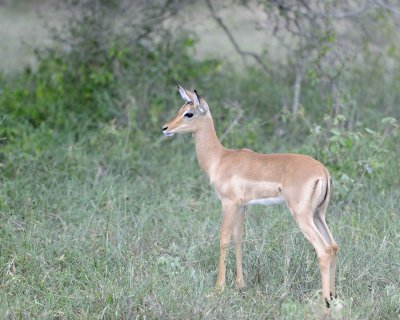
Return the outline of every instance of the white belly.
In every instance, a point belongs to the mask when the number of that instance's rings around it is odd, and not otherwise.
[[[245,204],[248,205],[255,205],[253,204],[268,205],[280,204],[284,203],[284,198],[282,197],[275,197],[273,198],[264,198],[251,200]]]

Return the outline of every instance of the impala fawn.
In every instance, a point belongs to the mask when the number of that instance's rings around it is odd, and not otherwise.
[[[196,91],[192,92],[185,89],[178,85],[179,92],[185,102],[174,118],[163,126],[164,135],[171,136],[176,133],[184,133],[191,132],[194,138],[198,162],[203,171],[208,175],[218,197],[221,201],[223,218],[220,233],[220,249],[219,270],[215,287],[220,290],[224,289],[226,271],[225,260],[228,244],[233,240],[236,262],[236,282],[239,289],[245,286],[242,268],[242,241],[244,218],[244,206],[256,204],[268,205],[272,204],[285,203],[303,234],[315,249],[318,259],[322,282],[322,294],[328,309],[332,298],[336,298],[335,283],[335,275],[338,246],[333,237],[325,221],[326,212],[330,198],[332,181],[328,170],[319,162],[308,156],[297,154],[262,154],[254,152],[248,149],[232,150],[224,148],[219,141],[215,131],[212,117],[207,103],[204,98],[199,96]]]

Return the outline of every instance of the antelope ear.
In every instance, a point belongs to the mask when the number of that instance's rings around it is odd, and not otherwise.
[[[198,94],[196,90],[194,90],[193,99],[193,101],[194,105],[199,106],[200,104],[201,97]]]
[[[187,93],[185,89],[178,84],[177,85],[178,89],[180,94],[182,98],[183,99],[187,102],[191,102],[192,101]]]
[[[205,113],[209,110],[207,102],[203,98],[199,96],[196,90],[194,90],[194,96],[195,104],[197,105],[200,112],[200,113],[204,114]]]

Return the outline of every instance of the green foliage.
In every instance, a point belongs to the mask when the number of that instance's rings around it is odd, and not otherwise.
[[[44,125],[55,130],[74,130],[86,125],[94,126],[118,118],[124,123],[126,119],[125,109],[127,101],[134,100],[133,118],[135,127],[145,130],[159,128],[160,119],[166,107],[171,101],[171,89],[176,82],[203,76],[212,77],[218,67],[218,62],[211,60],[197,61],[192,58],[194,39],[188,35],[173,35],[168,29],[148,30],[146,24],[128,28],[122,32],[113,28],[113,17],[121,8],[115,3],[104,1],[96,4],[95,1],[85,1],[83,9],[76,16],[72,15],[65,26],[54,34],[55,45],[48,49],[38,51],[38,62],[37,71],[27,70],[11,79],[1,79],[0,116],[7,115],[7,128],[4,133],[9,141],[15,136],[20,136],[27,123],[34,129]],[[81,4],[72,4],[72,10],[76,6],[81,10]],[[147,4],[143,10],[151,9],[152,4]],[[142,34],[145,31],[150,34],[145,39]],[[24,122],[16,127],[15,123]],[[138,37],[133,37],[130,31]]]
[[[390,149],[393,138],[397,136],[399,126],[395,118],[390,117],[382,119],[383,128],[379,130],[372,130],[368,128],[362,127],[355,130],[349,130],[346,126],[347,120],[343,115],[339,115],[332,119],[329,117],[325,117],[323,126],[317,125],[311,128],[311,134],[306,142],[303,146],[305,153],[313,155],[323,163],[327,164],[334,179],[336,196],[344,200],[348,200],[349,194],[366,183],[365,179],[375,179],[380,175],[385,174],[387,167],[385,163],[391,153]]]

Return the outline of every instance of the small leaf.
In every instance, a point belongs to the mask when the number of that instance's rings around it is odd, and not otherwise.
[[[381,118],[381,123],[389,123],[393,125],[395,124],[397,120],[393,117],[386,117],[382,119]]]
[[[374,135],[376,132],[368,128],[363,129],[368,133]]]

